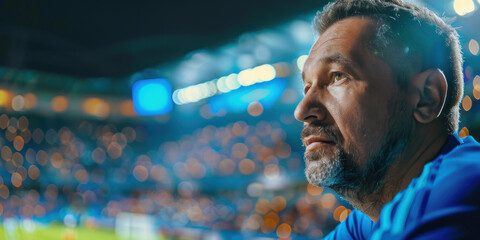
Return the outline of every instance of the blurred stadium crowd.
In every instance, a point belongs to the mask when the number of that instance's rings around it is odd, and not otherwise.
[[[252,126],[240,120],[224,126],[209,125],[179,139],[165,142],[155,149],[150,142],[156,136],[148,136],[148,132],[140,125],[119,127],[109,123],[82,121],[76,125],[53,128],[44,128],[46,119],[9,116],[3,113],[0,117],[1,141],[1,162],[0,209],[4,220],[15,219],[20,226],[25,219],[44,224],[57,222],[72,226],[82,225],[89,229],[101,227],[114,228],[116,218],[122,213],[133,213],[154,216],[153,226],[167,236],[187,234],[187,229],[212,229],[231,237],[238,233],[256,236],[278,236],[286,238],[297,234],[314,238],[320,237],[345,218],[352,211],[340,203],[330,191],[303,183],[301,154],[292,151],[281,122],[260,121]],[[135,235],[143,234],[132,230]]]

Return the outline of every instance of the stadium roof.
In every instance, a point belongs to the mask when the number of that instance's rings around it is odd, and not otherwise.
[[[149,67],[180,58],[192,50],[217,46],[237,37],[243,32],[252,31],[277,24],[307,12],[312,13],[319,9],[326,1],[320,0],[304,0],[300,1],[282,0],[263,0],[223,1],[219,0],[201,1],[64,1],[57,0],[41,1],[20,1],[9,0],[0,2],[0,57],[0,65],[9,68],[35,70],[80,78],[97,77],[120,78]]]

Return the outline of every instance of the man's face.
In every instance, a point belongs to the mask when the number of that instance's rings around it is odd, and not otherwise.
[[[330,187],[339,190],[352,189],[368,184],[376,184],[383,180],[386,170],[404,147],[413,118],[408,113],[401,101],[403,95],[392,77],[390,67],[376,56],[370,45],[377,28],[377,23],[369,18],[351,17],[332,24],[315,43],[303,68],[304,90],[305,96],[295,109],[295,117],[304,123],[302,134],[302,140],[306,148],[305,157],[306,168],[305,172],[308,179],[312,184]]]

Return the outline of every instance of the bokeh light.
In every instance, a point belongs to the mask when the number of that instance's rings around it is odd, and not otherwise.
[[[19,118],[17,122],[17,128],[22,131],[29,131],[29,129],[27,129],[29,124],[29,120],[24,116],[23,116]]]
[[[100,118],[106,118],[110,113],[111,109],[109,104],[105,101],[99,98],[88,98],[83,102],[82,107],[85,112],[86,113],[90,115],[96,116]]]
[[[11,161],[14,166],[18,168],[19,168],[23,167],[24,159],[23,155],[19,154],[21,153],[15,152],[12,156],[12,157]],[[18,169],[17,170],[18,172]]]
[[[39,150],[36,155],[36,160],[38,164],[43,166],[47,164],[48,158],[48,154],[43,150]]]
[[[22,185],[22,181],[23,181],[22,177],[18,172],[14,172],[11,177],[11,179],[12,185],[18,188]]]
[[[9,196],[10,192],[8,188],[8,187],[3,184],[0,184],[0,197],[4,199],[7,199]]]
[[[248,185],[247,190],[248,195],[252,197],[258,197],[262,195],[263,193],[263,186],[261,184],[257,183],[252,183]]]
[[[473,55],[477,55],[479,52],[479,44],[475,39],[471,39],[468,44],[468,48],[471,54]]]
[[[141,115],[149,115],[164,114],[168,113],[172,110],[171,89],[171,85],[167,80],[163,79],[151,79],[147,80],[136,81],[132,88],[132,96],[134,108],[137,113]]]
[[[69,102],[67,98],[63,96],[55,96],[51,101],[51,105],[52,109],[56,112],[62,112],[66,111],[69,105]]]
[[[24,139],[20,136],[16,136],[14,139],[14,146],[15,150],[20,151],[23,149],[24,145]]]
[[[338,221],[340,221],[340,216],[346,208],[343,206],[337,206],[339,207],[335,208],[333,215],[335,220]]]
[[[2,89],[0,89],[0,107],[10,107],[12,98],[13,98],[13,94],[9,91]]]
[[[239,164],[239,171],[243,174],[247,175],[252,174],[255,169],[255,164],[252,160],[248,159],[243,159]]]
[[[60,153],[56,152],[55,153],[54,152],[50,158],[51,163],[53,167],[58,168],[62,167],[64,160],[63,156]]]
[[[7,115],[3,114],[0,117],[0,128],[3,129],[7,128],[9,124],[9,119]]]
[[[111,159],[116,159],[120,158],[123,152],[123,150],[121,146],[116,142],[112,142],[108,145],[107,150],[107,152]]]
[[[279,216],[275,213],[274,212],[270,212],[264,216],[263,222],[261,228],[263,233],[270,233],[274,231],[277,225],[280,220]]]
[[[88,181],[89,176],[88,172],[84,169],[78,169],[78,170],[74,172],[74,176],[76,180],[80,183],[87,183]]]
[[[219,167],[220,170],[223,175],[230,175],[234,173],[236,169],[236,165],[234,161],[231,159],[225,159],[220,162]]]
[[[249,86],[254,84],[258,82],[259,80],[257,73],[252,69],[244,69],[246,70],[242,70],[238,75],[238,82],[243,86]]]
[[[1,155],[2,159],[6,161],[10,161],[12,156],[12,150],[7,146],[3,146],[1,150]]]
[[[459,16],[463,16],[475,10],[475,5],[473,1],[471,0],[454,0],[453,3],[453,7],[455,11]]]
[[[316,196],[320,195],[323,191],[323,187],[319,187],[315,186],[310,183],[308,183],[307,187],[307,191],[310,195],[315,196]]]
[[[148,171],[144,166],[138,165],[133,169],[133,174],[135,178],[136,179],[141,182],[145,181],[148,177]]]
[[[344,209],[341,213],[339,217],[339,221],[342,222],[351,214],[352,210],[348,209]]]
[[[287,207],[287,202],[285,198],[281,196],[277,196],[273,198],[271,204],[271,209],[278,213],[285,209],[286,205]]]
[[[474,88],[473,91],[473,95],[476,100],[479,100],[480,98],[480,90],[476,88]]]
[[[11,106],[14,111],[21,111],[25,109],[25,101],[23,96],[19,95],[18,95],[14,97],[13,98],[11,102]]]
[[[323,207],[328,209],[333,207],[334,206],[336,202],[336,198],[333,194],[329,193],[327,193],[323,195],[320,202],[322,206]]]
[[[288,238],[291,234],[292,230],[290,225],[286,223],[282,223],[277,227],[277,231],[276,232],[278,236],[278,237],[283,238]]]
[[[472,101],[470,97],[469,96],[465,96],[463,100],[462,101],[462,106],[465,111],[469,111],[471,109],[472,105]]]
[[[101,164],[105,161],[106,157],[106,153],[104,149],[97,147],[92,153],[92,158],[96,163]]]
[[[123,116],[132,117],[137,116],[137,114],[134,109],[133,102],[134,101],[128,100],[124,100],[120,105],[120,111]]]
[[[296,62],[297,68],[301,71],[303,71],[303,67],[308,57],[308,55],[303,55],[299,57],[298,57]]]
[[[35,108],[37,105],[37,100],[38,102],[36,95],[32,93],[28,93],[23,96],[24,98],[24,105],[25,109],[29,110]]]
[[[462,138],[465,138],[463,137],[469,136],[469,131],[467,127],[463,127],[459,132],[459,136]]]
[[[263,112],[263,107],[261,103],[257,102],[253,102],[248,105],[248,109],[247,110],[250,115],[255,117],[260,116]]]
[[[38,179],[40,175],[40,171],[38,167],[34,165],[31,165],[28,169],[28,176],[33,180],[34,180]]]
[[[273,80],[276,76],[276,71],[274,67],[272,65],[268,64],[265,64],[254,68],[253,70],[257,72],[256,73],[258,76],[260,82],[264,81],[268,81]]]

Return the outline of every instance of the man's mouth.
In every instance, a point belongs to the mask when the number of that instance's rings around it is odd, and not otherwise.
[[[326,137],[318,136],[311,136],[306,138],[305,137],[304,144],[306,147],[306,152],[311,151],[328,146],[331,146],[335,144],[335,142],[331,139]]]

